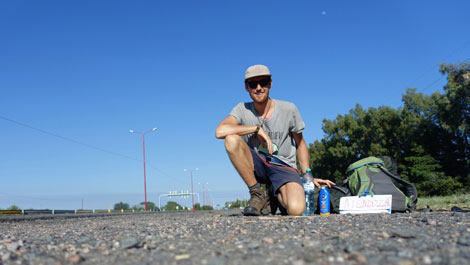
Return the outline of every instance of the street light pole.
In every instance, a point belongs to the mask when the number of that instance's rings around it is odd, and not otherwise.
[[[193,183],[193,178],[192,173],[193,171],[197,171],[199,169],[197,168],[190,170],[191,184],[192,201],[192,210],[190,211],[194,211],[195,210],[194,205],[194,198]],[[184,171],[187,171],[187,169],[184,169]]]
[[[203,203],[201,206],[207,205],[206,204],[206,195],[205,184],[210,184],[207,182],[204,183],[204,182],[201,183],[200,181],[198,184],[202,185],[202,187],[203,201],[202,199]]]
[[[147,211],[147,200],[146,181],[146,174],[145,155],[145,134],[149,133],[150,132],[158,130],[156,129],[158,128],[153,128],[145,132],[141,132],[133,130],[129,130],[130,133],[134,133],[141,134],[142,136],[143,155],[143,163],[144,181],[144,185],[145,203],[145,211]]]

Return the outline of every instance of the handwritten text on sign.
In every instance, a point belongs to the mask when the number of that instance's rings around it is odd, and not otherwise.
[[[339,209],[341,214],[352,213],[391,213],[392,201],[392,195],[377,195],[371,196],[370,195],[361,197],[355,196],[348,196],[340,198],[340,205]]]

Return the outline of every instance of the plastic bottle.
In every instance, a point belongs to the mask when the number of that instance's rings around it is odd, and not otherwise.
[[[330,193],[328,188],[326,185],[322,185],[319,195],[320,214],[321,215],[330,215]]]
[[[305,174],[302,175],[302,185],[304,189],[306,202],[306,207],[304,213],[301,215],[305,216],[314,215],[315,208],[314,205],[314,190],[315,186],[313,182],[313,178],[311,172],[310,174],[310,169],[307,169]]]

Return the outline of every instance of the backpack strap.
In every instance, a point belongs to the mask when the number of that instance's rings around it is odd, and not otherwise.
[[[396,176],[391,173],[387,170],[381,166],[378,166],[381,170],[395,181],[402,185],[404,188],[403,192],[406,196],[410,198],[410,200],[408,204],[409,209],[414,209],[416,206],[418,200],[418,196],[416,188],[414,185],[398,176]]]
[[[377,166],[375,165],[381,166],[379,165],[384,165],[384,162],[368,162],[370,163],[363,164],[353,168],[347,170],[346,173],[346,174],[352,171],[356,170],[360,168],[368,165],[373,166]]]
[[[370,189],[366,189],[359,195],[359,199],[361,197],[367,197],[365,196],[370,195],[371,197],[375,196],[368,190]]]

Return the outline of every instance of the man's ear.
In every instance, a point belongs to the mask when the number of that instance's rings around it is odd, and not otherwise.
[[[245,89],[247,92],[251,92],[250,91],[248,87],[247,83],[245,83]]]

